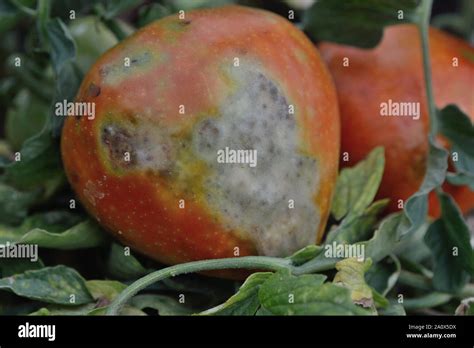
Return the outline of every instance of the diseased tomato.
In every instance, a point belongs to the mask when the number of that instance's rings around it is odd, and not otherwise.
[[[323,57],[327,62],[336,84],[341,114],[341,142],[342,152],[349,152],[349,162],[341,162],[341,166],[350,166],[362,159],[376,146],[385,146],[386,165],[383,179],[377,198],[391,198],[390,211],[398,210],[398,199],[404,201],[417,191],[425,175],[427,159],[429,122],[424,85],[422,59],[419,37],[416,28],[412,25],[398,25],[386,28],[382,42],[375,49],[364,50],[336,44],[324,43],[319,46]],[[473,93],[474,81],[474,49],[465,42],[431,27],[430,34],[430,50],[433,85],[436,104],[440,109],[449,104],[456,104],[474,120],[474,97]],[[420,103],[420,117],[381,117],[381,103],[390,103]],[[474,194],[468,187],[445,184],[443,188],[452,194],[464,212],[474,208]],[[441,213],[434,192],[430,197],[429,215],[436,217]],[[349,65],[344,67],[344,59],[348,59]]]
[[[255,255],[284,256],[314,242],[324,232],[338,169],[340,125],[335,90],[330,76],[316,49],[302,32],[285,19],[265,11],[242,7],[230,6],[221,8],[187,12],[183,20],[174,15],[152,23],[107,52],[97,61],[83,80],[76,102],[95,103],[95,119],[68,116],[62,134],[62,155],[69,180],[85,207],[99,222],[124,243],[157,260],[170,264],[202,259]]]

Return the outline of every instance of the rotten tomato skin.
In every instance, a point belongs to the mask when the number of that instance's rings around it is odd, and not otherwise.
[[[317,240],[323,234],[337,177],[340,136],[339,117],[335,89],[331,78],[317,51],[304,34],[284,18],[265,11],[235,6],[219,8],[187,12],[184,20],[175,15],[159,20],[140,30],[101,56],[85,77],[76,98],[77,103],[95,103],[95,117],[67,117],[63,129],[61,147],[64,164],[69,181],[86,209],[104,227],[125,244],[167,265],[203,259],[256,255],[285,256]],[[224,163],[218,159],[224,151],[230,156],[232,150],[256,150],[255,163]],[[233,158],[223,156],[229,162]]]
[[[376,48],[368,50],[330,43],[321,43],[319,48],[335,80],[338,95],[341,117],[341,151],[349,153],[349,161],[341,161],[341,166],[351,166],[361,160],[376,146],[384,146],[386,160],[384,176],[378,194],[378,198],[390,198],[390,211],[400,210],[399,199],[405,201],[418,190],[427,171],[429,119],[424,83],[421,49],[419,35],[415,26],[408,24],[386,27],[382,41]],[[474,79],[474,49],[462,40],[434,28],[430,28],[429,39],[433,86],[436,105],[440,109],[450,104],[455,104],[474,121],[474,113],[473,83]],[[420,102],[420,117],[417,121],[409,117],[380,117],[380,104],[390,99],[395,102]],[[442,188],[453,196],[465,214],[474,208],[474,193],[467,187],[445,183]],[[429,196],[429,214],[433,217],[440,216],[440,208],[434,192]],[[344,58],[349,58],[349,66],[343,66]],[[458,66],[453,66],[453,58],[458,58]],[[443,137],[443,144],[448,145]]]

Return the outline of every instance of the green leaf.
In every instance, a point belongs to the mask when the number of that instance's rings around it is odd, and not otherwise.
[[[16,224],[22,221],[27,216],[29,208],[36,202],[40,195],[38,191],[21,191],[0,182],[0,223],[5,224]],[[0,228],[0,241],[2,232]]]
[[[11,92],[8,88],[9,80],[5,80],[6,84],[1,87],[6,90],[0,92],[4,94],[3,97],[9,105],[11,102],[9,95],[13,95],[17,92],[19,92],[18,88],[25,88],[41,101],[49,106],[53,93],[54,86],[53,83],[53,70],[44,66],[45,62],[34,58],[36,57],[17,52],[14,52],[8,57],[6,63],[7,74],[11,76],[13,80],[9,83],[13,83],[16,88],[13,88]],[[21,61],[21,68],[17,67],[15,64],[18,57]]]
[[[258,316],[273,316],[273,313],[265,308],[264,307],[260,307],[256,313],[255,315]]]
[[[18,228],[15,229],[15,233],[21,236],[25,234],[33,229],[43,229],[47,230],[51,232],[58,233],[63,231],[83,221],[84,217],[73,213],[69,211],[53,211],[55,210],[44,213],[38,213],[27,217]]]
[[[48,136],[52,134],[55,139],[59,136],[66,115],[59,116],[54,114],[55,104],[66,100],[70,101],[74,98],[79,87],[82,77],[82,73],[76,64],[75,60],[76,52],[76,48],[74,40],[66,25],[59,18],[55,18],[44,23],[49,42],[49,51],[56,77],[56,82],[54,100],[51,107],[50,114],[45,132]]]
[[[315,40],[324,40],[366,48],[375,47],[382,38],[384,26],[393,25],[416,21],[417,15],[418,0],[346,0],[342,1],[326,0],[318,0],[310,9],[306,11],[303,20],[303,25],[306,32]],[[403,11],[403,19],[399,18],[399,11]]]
[[[434,273],[433,280],[433,287],[439,291],[451,293],[456,293],[462,289],[467,283],[469,280],[469,274],[462,268],[458,268],[457,258],[453,254],[453,241],[449,240],[450,236],[443,236],[446,232],[444,224],[442,220],[436,220],[429,228],[425,237],[425,241],[428,246],[432,250],[434,265],[433,269]]]
[[[150,5],[144,6],[139,9],[138,22],[138,27],[142,27],[156,20],[160,19],[173,13],[172,9],[162,4],[156,3],[151,3]]]
[[[47,29],[46,28],[47,24],[50,19],[51,8],[52,2],[44,0],[39,0],[41,1],[37,1],[36,12],[36,30],[40,46],[43,51],[48,49]]]
[[[82,217],[65,211],[52,211],[42,214],[38,214],[28,217],[18,228],[0,227],[0,241],[12,243],[33,244],[41,247],[66,250],[78,249],[94,247],[101,245],[107,240],[106,235],[102,230],[99,225],[89,219],[84,221]]]
[[[301,266],[307,269],[316,269],[320,271],[331,269],[335,266],[336,263],[344,258],[337,255],[337,248],[341,246],[353,252],[362,249],[364,253],[365,258],[371,258],[375,263],[392,253],[399,243],[398,229],[402,219],[402,213],[398,213],[387,216],[381,223],[379,227],[375,232],[371,239],[364,241],[352,244],[342,242],[340,243],[333,241],[331,243],[327,243],[323,246],[325,250],[319,254],[313,259]]]
[[[353,167],[343,169],[340,174],[337,182],[331,211],[334,217],[338,220],[349,214],[360,214],[371,204],[376,194],[382,178],[384,169],[384,151],[382,147],[377,147],[362,161]]]
[[[376,308],[387,308],[389,305],[389,301],[385,296],[381,294],[377,291],[375,289],[371,288],[374,302]],[[372,310],[373,314],[377,314],[377,313],[376,309],[374,309]]]
[[[36,311],[29,314],[29,315],[34,316],[47,316],[52,315],[49,309],[43,307]]]
[[[125,305],[121,310],[119,313],[122,316],[146,316],[147,314],[137,308],[127,305]],[[96,308],[89,312],[87,315],[92,316],[105,316],[106,314],[107,307],[99,307],[101,308]]]
[[[29,314],[31,316],[70,316],[87,315],[94,310],[95,304],[93,303],[89,303],[73,307],[64,305],[52,305],[45,307],[43,307]]]
[[[259,290],[262,284],[274,274],[270,272],[262,272],[258,273],[255,273],[249,276],[237,293],[230,298],[223,304],[200,313],[202,315],[255,315],[255,314],[260,306],[258,295]]]
[[[88,303],[94,301],[86,286],[84,279],[74,270],[65,266],[59,265],[59,266],[43,268],[39,270],[27,271],[22,274],[0,279],[0,290],[9,290],[19,296],[43,302],[70,305],[78,305]]]
[[[86,282],[86,286],[88,290],[92,296],[94,300],[98,301],[102,301],[106,300],[107,304],[117,297],[127,286],[121,282],[108,280],[91,280]]]
[[[406,261],[410,262],[413,264],[418,264],[423,261],[427,259],[431,256],[431,251],[427,246],[424,241],[424,237],[428,228],[430,224],[427,220],[415,231],[409,235],[404,236],[397,245],[394,250],[394,254]]]
[[[120,14],[137,6],[137,0],[105,0],[98,6],[96,6],[96,10],[103,18],[108,19],[112,19]]]
[[[463,172],[459,171],[456,173],[447,173],[447,180],[450,184],[458,186],[469,186],[470,190],[474,190],[474,175],[469,172]]]
[[[38,133],[42,130],[49,112],[49,105],[26,89],[22,89],[14,98],[12,107],[7,112],[5,125],[6,137],[13,149],[19,149],[25,140]]]
[[[108,274],[112,277],[123,280],[137,279],[147,273],[147,269],[143,267],[137,259],[130,253],[125,253],[124,247],[116,243],[112,243],[107,261],[107,268]]]
[[[7,164],[5,167],[5,173],[4,177],[6,182],[20,189],[30,189],[45,185],[54,180],[58,180],[58,177],[65,179],[61,163],[58,140],[52,138],[49,132],[43,131],[25,141],[20,152],[21,154],[21,160]]]
[[[425,222],[428,210],[428,194],[437,187],[441,186],[445,179],[448,166],[447,160],[448,156],[448,152],[437,144],[430,136],[429,143],[429,148],[428,163],[426,173],[420,189],[407,200],[403,212],[402,218],[398,227],[398,235],[401,237],[407,234],[411,234],[422,226]]]
[[[58,75],[67,61],[73,59],[75,56],[75,44],[68,29],[61,19],[55,18],[46,23],[46,28],[49,41],[51,47],[50,50],[52,65],[55,71]]]
[[[469,117],[465,114],[455,105],[449,105],[441,110],[438,110],[437,115],[438,125],[440,133],[444,135],[450,142],[452,146],[453,162],[456,169],[456,173],[448,173],[447,179],[451,184],[458,185],[467,185],[474,191],[474,126]]]
[[[390,215],[383,220],[371,239],[367,241],[359,243],[365,246],[365,252],[366,258],[370,258],[376,263],[392,253],[398,242],[399,242],[398,229],[402,219],[402,214],[400,213]]]
[[[375,264],[366,272],[365,277],[367,284],[380,293],[385,297],[389,292],[395,285],[399,277],[401,270],[401,265],[399,259],[393,255],[390,255],[389,257]]]
[[[64,65],[56,76],[56,82],[54,100],[51,108],[50,115],[51,115],[48,121],[46,130],[48,134],[56,138],[60,136],[63,123],[66,116],[55,116],[54,111],[56,103],[61,102],[65,100],[69,101],[73,100],[78,90],[83,77],[83,75],[79,68],[75,63],[76,62],[70,60],[64,63]]]
[[[107,239],[105,233],[98,224],[91,220],[86,220],[60,233],[55,233],[37,228],[30,231],[21,237],[18,242],[23,243],[36,244],[41,247],[48,248],[66,250],[71,250],[95,247],[102,245]]]
[[[126,288],[126,285],[116,281],[102,280],[92,280],[86,282],[86,286],[92,297],[95,302],[88,303],[73,307],[65,305],[52,304],[42,308],[29,314],[35,316],[56,316],[79,315],[96,315],[103,314],[109,303],[122,291]]]
[[[324,275],[316,274],[298,276],[293,276],[286,272],[277,272],[267,279],[261,286],[258,296],[262,306],[266,311],[276,315],[368,315],[369,312],[359,307],[352,302],[349,290],[340,286],[329,283],[322,284],[326,278]]]
[[[293,265],[298,266],[312,259],[318,255],[323,250],[323,246],[313,245],[309,245],[305,247],[296,252],[292,255],[287,258],[291,260],[291,261]]]
[[[474,157],[471,156],[458,146],[454,145],[452,148],[453,159],[456,153],[456,161],[453,160],[454,166],[456,169],[456,173],[447,173],[447,179],[451,184],[461,186],[469,186],[471,190],[474,190]]]
[[[18,21],[22,19],[25,15],[19,9],[23,9],[26,11],[33,11],[29,8],[34,4],[32,0],[27,1],[23,0],[18,0],[14,2],[6,0],[0,0],[0,34],[10,29],[17,24]]]
[[[336,265],[337,272],[333,280],[333,284],[341,285],[350,290],[351,298],[354,303],[366,308],[371,308],[376,314],[372,290],[367,284],[363,275],[370,269],[372,263],[371,259],[366,259],[365,261],[361,262],[354,258],[349,258],[339,261]]]
[[[37,270],[43,268],[44,266],[43,262],[39,259],[36,261],[32,261],[28,259],[20,258],[15,259],[11,259],[2,258],[0,261],[0,277],[4,278],[23,273],[28,270]]]
[[[333,242],[348,244],[350,244],[365,240],[371,236],[373,228],[377,221],[377,216],[387,205],[389,201],[388,199],[384,199],[375,202],[359,214],[349,215],[345,218],[343,220],[340,225],[330,231],[326,239],[325,244],[329,244]]]
[[[441,110],[438,110],[437,114],[438,125],[440,133],[449,139],[450,143],[466,152],[469,156],[474,157],[474,126],[469,117],[465,114],[455,105],[449,105]]]
[[[469,276],[474,274],[474,252],[470,243],[470,234],[469,229],[464,220],[461,213],[454,200],[447,194],[442,192],[437,195],[441,204],[442,216],[430,226],[425,236],[425,241],[432,251],[434,264],[433,286],[440,291],[455,293],[462,289],[469,279]]]
[[[386,308],[382,309],[379,310],[379,314],[382,316],[406,316],[406,313],[404,307],[400,304],[396,303],[398,304],[392,304]]]
[[[444,304],[448,302],[452,299],[452,295],[444,293],[433,292],[426,295],[414,298],[404,299],[404,308],[407,310],[414,310],[430,308],[436,307]]]
[[[153,309],[157,310],[159,315],[162,316],[187,315],[192,314],[192,310],[186,307],[174,299],[168,296],[162,295],[147,294],[145,295],[139,295],[132,298],[130,302],[130,306],[136,308],[140,310],[149,309]]]

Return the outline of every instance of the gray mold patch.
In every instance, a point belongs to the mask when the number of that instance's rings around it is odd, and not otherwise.
[[[160,172],[167,171],[171,171],[176,158],[176,152],[170,137],[166,134],[158,127],[144,123],[128,124],[124,125],[120,124],[110,123],[103,126],[101,130],[101,140],[102,144],[105,148],[112,166],[116,168],[150,170]]]
[[[232,69],[230,74],[237,87],[236,91],[221,105],[218,116],[204,119],[195,127],[193,135],[193,146],[196,152],[212,169],[212,173],[205,183],[208,194],[208,203],[223,219],[229,229],[246,230],[255,242],[260,254],[274,256],[285,256],[315,241],[320,219],[320,215],[314,205],[313,199],[319,180],[316,160],[298,152],[298,131],[294,115],[289,114],[288,101],[276,84],[257,68],[253,70],[242,66]],[[258,164],[255,168],[242,163],[218,163],[217,152],[227,147],[236,150],[257,150]],[[289,200],[294,200],[294,209],[289,208]]]

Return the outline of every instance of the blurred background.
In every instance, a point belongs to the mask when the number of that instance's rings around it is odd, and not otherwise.
[[[7,147],[11,150],[19,149],[23,141],[35,133],[42,127],[50,109],[55,87],[54,74],[46,55],[40,47],[41,36],[34,19],[39,2],[35,0],[0,0],[0,155],[7,155]],[[299,20],[303,11],[314,3],[314,0],[152,0],[120,0],[116,1],[96,0],[51,0],[46,2],[50,5],[51,16],[58,17],[65,23],[76,44],[76,62],[81,76],[101,53],[138,28],[181,9],[188,10],[193,8],[219,6],[234,3],[265,8],[285,16],[291,8],[295,11],[295,23]],[[435,0],[433,10],[433,24],[443,28],[474,43],[474,0]],[[21,57],[24,69],[14,69],[15,57]]]

